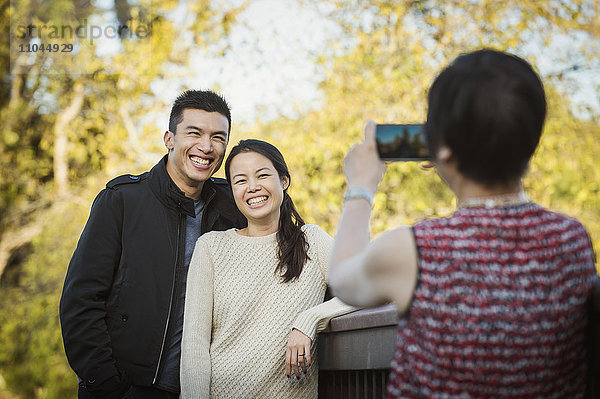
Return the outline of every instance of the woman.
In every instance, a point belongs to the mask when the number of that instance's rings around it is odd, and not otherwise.
[[[373,122],[366,123],[364,141],[351,150],[344,161],[348,190],[334,247],[330,282],[335,294],[348,303],[362,306],[392,299],[404,316],[399,323],[396,349],[388,384],[388,398],[476,397],[511,398],[519,397],[568,398],[582,397],[585,391],[586,371],[585,329],[588,322],[585,305],[596,275],[592,245],[580,222],[537,206],[523,192],[521,180],[540,138],[546,111],[546,103],[542,83],[528,63],[517,57],[491,50],[480,50],[460,57],[439,75],[430,89],[426,133],[433,166],[457,197],[458,210],[448,217],[424,221],[387,232],[371,242],[369,236],[370,202],[386,168],[376,153]]]
[[[227,180],[231,185],[235,203],[248,221],[248,228],[206,233],[198,240],[190,265],[182,342],[181,375],[182,398],[316,398],[318,371],[314,363],[315,347],[312,343],[317,332],[325,328],[330,318],[354,310],[337,299],[322,303],[327,285],[327,270],[333,239],[317,225],[305,225],[287,192],[291,178],[283,156],[273,145],[259,140],[243,140],[233,148],[225,164]]]

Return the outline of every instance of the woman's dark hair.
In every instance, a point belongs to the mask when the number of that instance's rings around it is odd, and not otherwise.
[[[276,237],[278,245],[278,264],[274,272],[280,274],[283,282],[289,282],[299,278],[305,264],[309,260],[308,251],[309,245],[301,228],[305,223],[297,211],[291,198],[287,192],[287,187],[283,192],[283,200],[280,210],[279,227]],[[270,160],[278,173],[280,179],[286,177],[291,183],[291,177],[287,165],[281,152],[274,146],[264,141],[253,139],[241,140],[235,147],[233,147],[225,163],[225,171],[227,180],[231,185],[230,165],[233,158],[240,153],[249,152],[255,152],[264,156]]]
[[[539,142],[546,114],[546,101],[543,86],[538,76],[530,65],[520,57],[489,49],[483,49],[470,53],[461,55],[438,76],[430,88],[428,99],[428,113],[425,131],[430,151],[434,156],[442,145],[448,146],[456,158],[458,170],[465,176],[489,186],[506,183],[523,176]]]

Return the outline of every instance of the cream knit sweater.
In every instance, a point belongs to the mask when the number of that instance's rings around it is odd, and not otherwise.
[[[187,286],[181,356],[181,399],[213,398],[234,399],[245,398],[317,398],[318,365],[314,340],[316,333],[325,328],[332,317],[357,310],[335,298],[323,304],[327,281],[327,271],[333,239],[317,225],[304,225],[303,229],[310,247],[308,252],[310,259],[305,265],[299,279],[285,284],[275,272],[277,243],[275,234],[262,237],[248,237],[240,235],[233,229],[221,232],[209,232],[199,238],[190,265]],[[290,382],[285,374],[285,355],[287,339],[294,327],[313,339],[311,347],[313,363],[307,375],[301,381]]]

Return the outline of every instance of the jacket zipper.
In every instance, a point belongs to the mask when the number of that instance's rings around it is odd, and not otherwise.
[[[174,296],[177,280],[176,282],[177,273],[180,267],[179,266],[181,251],[180,245],[183,241],[182,232],[182,226],[185,215],[181,212],[177,230],[177,245],[176,262],[173,275],[173,282],[169,307],[164,333],[156,369],[152,384],[156,384],[158,378],[161,365],[163,359],[163,355],[171,317]],[[202,214],[201,227],[201,235],[205,232],[206,228],[205,224],[208,205],[216,194],[211,193],[208,197],[204,205],[204,210]]]
[[[215,195],[215,192],[211,192],[207,197],[204,206],[201,222],[201,235],[205,233],[207,230],[206,222],[207,220],[207,211],[209,203],[211,202]]]
[[[173,273],[173,283],[171,292],[171,296],[169,305],[167,318],[160,351],[156,369],[154,377],[152,384],[156,384],[158,377],[163,357],[164,350],[168,333],[171,316],[176,285],[177,283],[177,274],[179,269],[179,265],[181,257],[181,250],[180,246],[183,241],[181,236],[183,231],[182,226],[185,215],[181,213],[179,215],[179,221],[177,227],[177,241],[176,246],[177,248],[175,265]]]

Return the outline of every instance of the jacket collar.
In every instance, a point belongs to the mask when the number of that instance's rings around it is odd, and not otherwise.
[[[166,167],[168,156],[167,154],[149,171],[149,180],[151,189],[162,203],[168,208],[172,209],[191,217],[195,217],[195,209],[193,199],[186,197],[184,192],[178,188],[168,173]],[[215,196],[216,190],[213,183],[210,179],[205,182],[200,196],[206,205]]]

